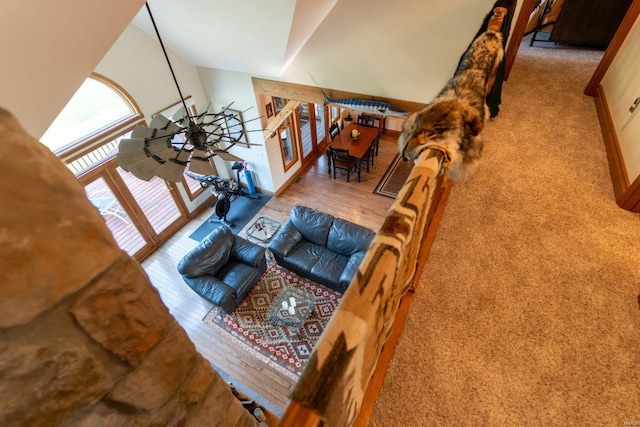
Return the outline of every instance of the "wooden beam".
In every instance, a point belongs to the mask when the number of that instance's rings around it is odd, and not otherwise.
[[[287,99],[291,99],[323,105],[325,100],[322,91],[326,93],[329,98],[336,99],[350,99],[350,98],[381,101],[386,102],[410,112],[418,111],[424,108],[428,104],[383,97],[375,97],[370,95],[318,87],[252,77],[255,94],[260,95],[275,96]]]
[[[271,136],[289,116],[300,104],[300,101],[288,101],[287,103],[274,119],[270,121],[263,131],[263,137],[265,141],[271,138]]]

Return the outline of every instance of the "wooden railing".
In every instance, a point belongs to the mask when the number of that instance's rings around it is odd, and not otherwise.
[[[351,426],[366,426],[390,359],[427,258],[450,188],[444,170],[445,155],[442,151],[426,148],[418,157],[411,173],[398,195],[352,282],[314,350],[291,396],[292,400],[280,422],[280,427]],[[499,32],[506,14],[506,8],[496,8],[486,28]]]
[[[428,149],[421,154],[364,259],[356,276],[344,295],[338,310],[334,314],[316,347],[292,394],[292,400],[279,425],[289,427],[326,425],[333,426],[353,425],[363,406],[363,401],[383,347],[391,333],[401,300],[415,288],[429,248],[424,243],[437,224],[432,221],[446,188],[442,172],[444,156],[440,151]]]

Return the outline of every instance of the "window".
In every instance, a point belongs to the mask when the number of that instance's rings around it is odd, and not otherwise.
[[[65,156],[94,143],[103,136],[110,134],[128,126],[130,131],[131,124],[142,120],[142,115],[136,105],[125,95],[123,90],[113,82],[102,76],[95,74],[87,78],[42,137],[41,142],[52,150],[56,155]]]
[[[292,132],[291,117],[288,117],[276,132],[279,138],[283,161],[283,164],[285,172],[298,161],[296,146],[293,140],[295,134]]]

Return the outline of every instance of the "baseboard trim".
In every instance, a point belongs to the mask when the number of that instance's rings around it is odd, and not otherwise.
[[[594,99],[608,160],[609,166],[616,202],[622,207],[625,198],[625,194],[630,186],[627,172],[622,155],[605,94],[601,85],[598,85]]]

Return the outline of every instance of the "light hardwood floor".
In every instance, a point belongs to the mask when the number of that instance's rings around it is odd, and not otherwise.
[[[260,402],[280,416],[289,402],[289,395],[294,386],[295,382],[218,337],[213,329],[204,324],[202,320],[213,305],[204,300],[187,287],[175,268],[181,258],[199,243],[187,237],[213,213],[213,209],[207,209],[188,224],[141,264],[157,289],[170,312],[191,338],[199,352],[217,368],[229,374],[233,380],[251,389],[262,398]],[[297,204],[308,206],[356,223],[377,231],[382,224],[394,199],[372,193],[374,189],[396,154],[396,137],[384,135],[381,138],[380,151],[370,172],[363,171],[360,183],[353,179],[347,184],[345,175],[338,175],[334,181],[327,172],[327,159],[324,153],[308,165],[300,176],[278,197],[274,196],[256,216],[267,216],[283,223],[288,219],[291,208]],[[239,235],[246,237],[245,229]]]

